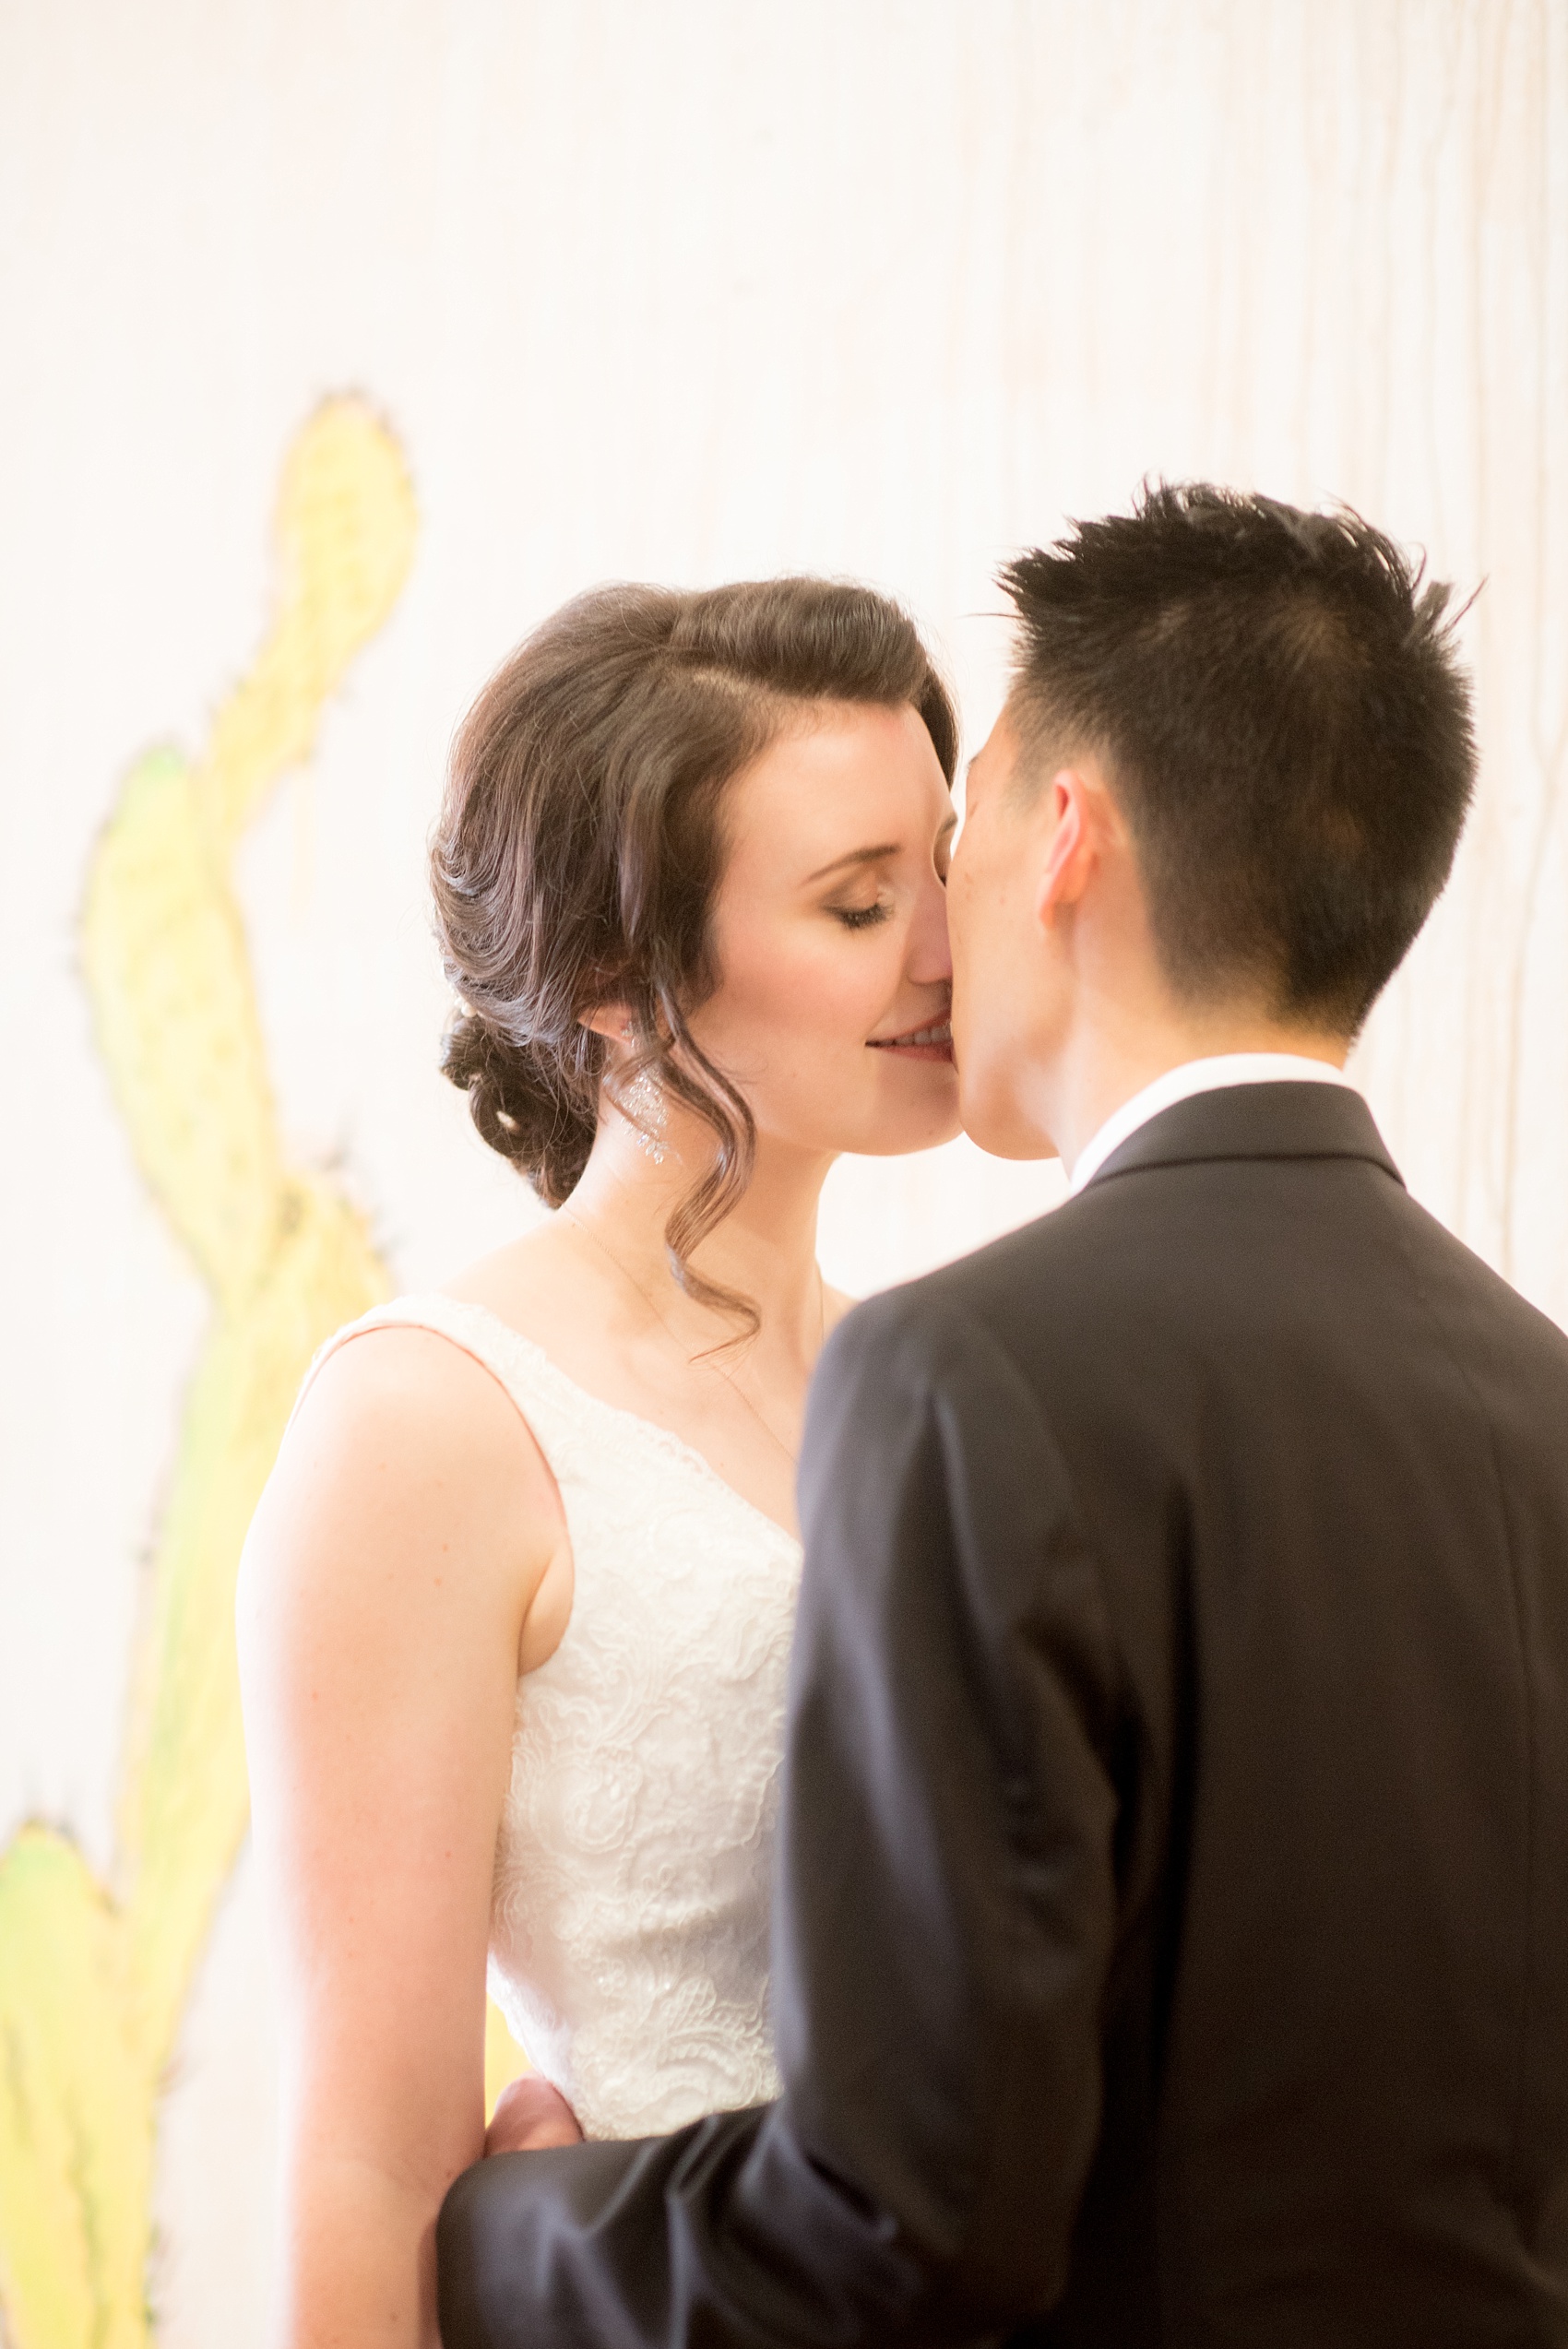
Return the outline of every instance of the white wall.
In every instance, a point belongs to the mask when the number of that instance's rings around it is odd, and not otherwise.
[[[421,856],[451,725],[498,656],[567,592],[609,575],[693,582],[798,567],[869,575],[906,595],[945,648],[974,744],[995,712],[1004,640],[991,574],[1002,552],[1125,498],[1143,473],[1209,474],[1301,501],[1348,497],[1480,598],[1464,630],[1479,680],[1485,753],[1481,798],[1452,889],[1371,1030],[1360,1070],[1415,1192],[1551,1313],[1568,1313],[1568,6],[1558,0],[98,0],[0,12],[0,1006],[6,1076],[4,1350],[0,1354],[0,1844],[29,1812],[65,1821],[103,1865],[136,1585],[206,1304],[139,1186],[89,1036],[74,939],[89,848],[129,760],[160,738],[191,745],[261,636],[276,470],[291,433],[327,392],[362,389],[390,419],[413,468],[422,535],[405,598],[327,718],[317,758],[246,843],[242,883],[275,1074],[294,1153],[340,1160],[405,1286],[438,1277],[530,1212],[434,1071],[442,1005],[422,913]],[[158,2305],[166,2344],[257,2342],[269,2082],[253,1910],[243,1868],[199,1985],[163,2127]],[[843,1169],[826,1218],[829,1271],[864,1288],[951,1254],[1057,1196],[1054,1172],[993,1168],[962,1145],[922,1165]]]

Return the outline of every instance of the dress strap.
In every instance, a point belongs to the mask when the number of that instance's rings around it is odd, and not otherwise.
[[[593,1451],[580,1411],[572,1407],[576,1394],[540,1347],[483,1306],[434,1290],[398,1298],[377,1306],[334,1333],[315,1353],[292,1407],[296,1414],[323,1364],[345,1345],[384,1328],[422,1329],[446,1338],[481,1366],[505,1389],[527,1424],[558,1484],[580,1475]]]

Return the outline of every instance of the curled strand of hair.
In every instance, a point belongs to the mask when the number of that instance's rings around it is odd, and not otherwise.
[[[702,1240],[732,1211],[750,1183],[757,1140],[754,1121],[746,1100],[695,1042],[679,1006],[671,1001],[664,1011],[671,1042],[660,1051],[659,1080],[669,1092],[700,1119],[715,1139],[714,1161],[707,1172],[680,1200],[666,1223],[665,1244],[672,1276],[692,1299],[736,1320],[741,1325],[735,1335],[709,1351],[719,1352],[756,1336],[761,1321],[753,1301],[696,1272],[690,1260]]]

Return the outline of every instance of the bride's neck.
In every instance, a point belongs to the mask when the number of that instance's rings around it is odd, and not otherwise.
[[[822,1293],[815,1255],[818,1204],[831,1158],[781,1149],[759,1139],[753,1176],[736,1207],[694,1249],[690,1263],[705,1280],[749,1299],[760,1317],[759,1338],[814,1358],[822,1335]],[[705,1128],[666,1138],[662,1159],[657,1162],[619,1119],[604,1119],[586,1169],[567,1204],[567,1215],[611,1255],[670,1323],[703,1344],[731,1331],[721,1316],[684,1296],[673,1281],[666,1254],[665,1230],[673,1210],[701,1178],[711,1145]]]

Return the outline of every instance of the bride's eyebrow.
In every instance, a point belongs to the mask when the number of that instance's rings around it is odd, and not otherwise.
[[[850,851],[832,860],[807,876],[805,886],[809,886],[830,874],[849,867],[857,868],[882,861],[899,853],[900,843],[885,843]]]
[[[826,877],[846,868],[861,868],[882,861],[901,853],[902,843],[883,843],[852,850],[830,861],[808,876],[803,885],[810,886]],[[958,820],[956,810],[951,810],[938,831],[937,841],[944,840],[956,827]]]

